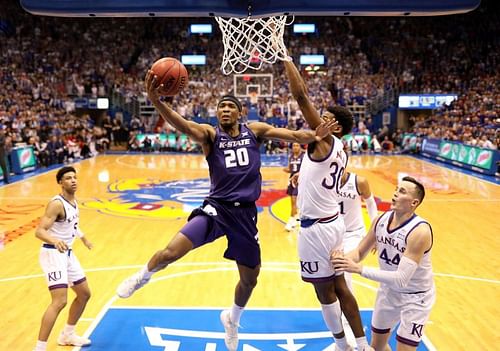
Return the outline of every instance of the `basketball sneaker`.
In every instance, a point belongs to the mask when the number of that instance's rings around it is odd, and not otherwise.
[[[65,346],[75,346],[79,347],[83,346],[87,346],[91,344],[91,340],[87,338],[76,335],[75,333],[67,334],[62,331],[57,340],[58,345]]]
[[[335,343],[335,347],[334,351],[355,351],[354,347],[353,349],[349,344],[345,350],[341,350]]]
[[[238,344],[238,325],[234,323],[230,320],[230,310],[225,310],[221,312],[220,317],[221,322],[224,327],[225,331],[225,345],[229,351],[236,351]]]
[[[145,278],[144,277],[143,271],[139,271],[123,281],[117,288],[117,295],[121,298],[127,298],[131,296],[134,292],[146,284],[150,280]]]

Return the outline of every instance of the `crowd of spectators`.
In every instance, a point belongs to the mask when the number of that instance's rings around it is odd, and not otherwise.
[[[419,135],[428,137],[460,142],[468,145],[491,149],[497,149],[500,145],[500,116],[498,115],[499,107],[500,88],[498,84],[498,77],[484,77],[476,82],[474,86],[466,91],[455,101],[448,106],[445,106],[429,117],[425,118],[420,118],[415,120],[414,129]]]
[[[189,66],[189,86],[177,95],[172,103],[175,110],[188,118],[210,119],[215,116],[217,98],[233,91],[233,77],[221,74],[220,67],[223,50],[219,32],[212,36],[190,35],[187,29],[193,19],[179,18],[111,18],[71,19],[34,16],[23,11],[17,2],[3,3],[0,13],[0,127],[6,130],[8,148],[24,143],[33,145],[40,165],[45,166],[81,157],[89,157],[116,145],[131,150],[160,150],[195,151],[200,149],[170,127],[143,116],[132,116],[131,120],[119,118],[122,114],[96,118],[80,112],[75,108],[74,97],[98,97],[119,94],[127,101],[145,97],[143,79],[145,72],[157,58],[168,56],[178,57],[184,53],[204,53],[207,58],[207,66]],[[372,116],[358,116],[355,133],[370,135],[382,151],[406,150],[402,143],[403,133],[412,132],[417,138],[430,137],[459,141],[472,145],[494,149],[499,147],[499,84],[500,31],[498,27],[498,5],[494,1],[484,0],[480,8],[473,13],[435,18],[352,18],[344,17],[295,19],[318,24],[317,34],[296,36],[288,32],[284,38],[292,56],[304,53],[325,54],[327,65],[313,74],[305,75],[310,95],[318,109],[323,110],[331,103],[349,106],[362,105],[389,90],[404,93],[457,93],[460,99],[428,116],[414,116],[409,130],[396,130],[393,126],[373,127]],[[246,102],[246,108],[256,108],[259,119],[295,129],[307,127],[295,102],[290,96],[289,85],[280,63],[265,66],[259,73],[273,73],[273,96]],[[175,136],[176,144],[160,145],[153,139],[150,146],[135,142],[137,133],[164,133]]]

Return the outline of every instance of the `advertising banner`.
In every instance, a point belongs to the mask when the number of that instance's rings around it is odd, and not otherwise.
[[[16,152],[17,156],[19,160],[19,164],[21,169],[31,168],[32,169],[35,167],[36,163],[35,154],[34,156],[33,148],[29,147],[27,148],[17,149]]]
[[[453,144],[450,142],[442,141],[440,147],[439,156],[440,156],[446,159],[450,159],[451,161],[452,155],[452,148]]]
[[[440,152],[441,140],[428,138],[429,139],[423,139],[422,144],[422,152],[425,153],[429,154],[431,156],[436,156],[440,154]]]
[[[21,147],[14,147],[10,154],[12,163],[12,169],[14,173],[19,174],[35,170],[36,166],[36,159],[34,153],[33,146],[25,146]]]
[[[443,161],[448,161],[455,165],[473,170],[482,173],[495,174],[497,167],[497,163],[500,159],[500,153],[496,150],[484,149],[459,143],[435,139],[424,139],[422,145],[422,155],[439,159]]]
[[[166,145],[167,139],[167,135],[163,133],[159,133],[153,134],[154,133],[146,134],[141,134],[143,133],[136,135],[136,138],[139,142],[141,147],[145,146],[143,144],[146,137],[150,140],[153,145],[158,137],[160,143],[162,147]]]
[[[492,168],[494,152],[498,153],[498,151],[479,149],[481,151],[477,152],[477,157],[474,158],[473,165],[479,167],[487,169]]]

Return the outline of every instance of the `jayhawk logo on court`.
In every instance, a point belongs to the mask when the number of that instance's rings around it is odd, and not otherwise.
[[[83,207],[97,210],[102,213],[112,215],[137,218],[166,219],[176,219],[185,218],[195,208],[200,206],[210,190],[210,183],[208,177],[199,179],[168,181],[156,179],[129,179],[117,181],[108,185],[105,197],[81,203]],[[279,199],[286,196],[285,191],[272,189],[276,181],[264,181],[261,197],[257,202],[259,209],[270,206]]]

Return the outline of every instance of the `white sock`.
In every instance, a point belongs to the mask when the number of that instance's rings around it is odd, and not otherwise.
[[[341,321],[341,310],[339,301],[338,300],[333,303],[328,305],[321,304],[322,314],[325,322],[328,328],[333,334],[337,334],[342,333],[343,329]]]
[[[241,307],[235,304],[234,303],[231,309],[230,316],[231,322],[237,325],[239,325],[240,319],[242,314],[244,310],[244,307]]]
[[[63,333],[67,335],[70,335],[74,333],[75,331],[75,325],[71,325],[67,324],[66,325],[64,328]]]
[[[334,334],[338,334],[342,332],[343,328],[341,318],[342,314],[340,304],[338,300],[333,303],[328,305],[321,305],[323,318],[329,330]],[[341,338],[334,337],[336,345],[342,350],[347,349],[348,345],[345,336]]]
[[[35,347],[35,351],[45,351],[47,347],[47,341],[42,341],[38,340]]]
[[[149,280],[151,277],[155,272],[149,271],[148,266],[147,264],[146,264],[141,271],[143,278]]]
[[[335,343],[340,350],[347,350],[349,346],[347,342],[346,337],[340,338],[335,338],[334,336],[335,342]]]
[[[368,346],[368,342],[367,341],[366,336],[364,336],[362,337],[356,338],[356,344],[360,350],[365,346]]]

